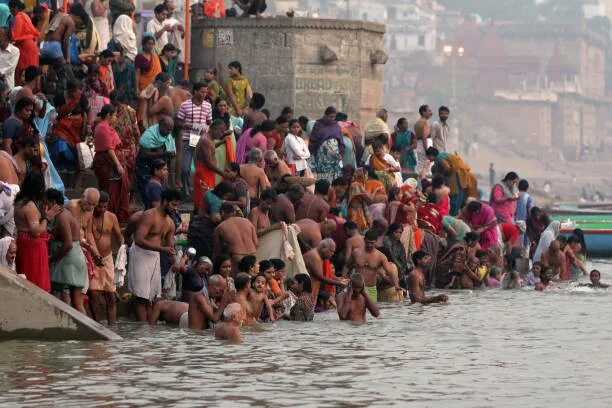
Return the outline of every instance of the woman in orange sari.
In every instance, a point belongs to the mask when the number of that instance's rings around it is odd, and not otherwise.
[[[377,174],[371,166],[368,171],[368,176],[365,184],[366,192],[371,196],[371,201],[368,210],[371,221],[377,220],[386,220],[386,216],[385,211],[388,197],[386,189],[383,183],[377,179]]]
[[[351,183],[349,191],[348,208],[348,219],[356,223],[357,227],[362,231],[368,229],[370,226],[370,221],[368,215],[367,206],[371,200],[370,195],[367,193],[365,184],[366,182],[366,176],[363,168],[357,168],[354,173],[353,180]]]
[[[18,63],[15,72],[15,85],[23,85],[22,74],[25,69],[29,66],[39,66],[39,51],[37,45],[37,40],[40,34],[27,14],[23,12],[25,5],[19,0],[9,0],[9,9],[14,17],[14,21],[12,27],[11,38],[20,52]]]
[[[138,89],[138,94],[146,88],[151,84],[152,84],[158,74],[162,72],[159,56],[154,52],[155,40],[152,36],[145,36],[142,41],[143,52],[137,55],[135,60],[136,78]]]

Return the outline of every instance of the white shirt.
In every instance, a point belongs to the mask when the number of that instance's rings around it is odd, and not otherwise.
[[[87,13],[92,19],[97,30],[100,41],[100,50],[106,50],[111,37],[110,34],[110,24],[108,16],[108,9],[109,5],[103,1],[103,6],[107,12],[102,16],[95,16],[92,9],[93,5],[93,0],[89,0],[86,5],[85,9]]]
[[[155,34],[164,28],[165,26],[170,25],[167,19],[162,22],[159,22],[156,17],[155,17],[148,22],[146,27],[146,31],[151,33],[155,38]],[[168,43],[168,32],[164,31],[159,38],[156,38],[156,47],[158,48],[160,53],[162,48]]]
[[[307,159],[311,158],[309,150],[304,141],[303,138],[297,136],[290,133],[285,137],[285,151],[287,155],[287,162],[295,165],[296,171],[301,171],[305,170],[308,166]],[[300,159],[295,160],[295,157],[299,157]]]
[[[13,89],[15,84],[15,78],[14,78],[16,66],[17,66],[20,55],[19,49],[13,45],[9,43],[6,49],[0,49],[0,74],[5,75],[7,83],[9,90]]]

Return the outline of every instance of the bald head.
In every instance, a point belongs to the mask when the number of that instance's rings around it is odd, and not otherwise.
[[[560,242],[557,240],[553,240],[550,245],[549,247],[549,251],[555,253],[560,251]]]
[[[334,241],[330,238],[325,238],[327,239],[324,239],[319,243],[318,248],[321,250],[329,250],[333,252],[336,250],[336,245]]]
[[[356,273],[351,274],[350,279],[351,286],[353,286],[353,287],[357,285],[362,286],[364,285],[364,278],[362,274],[358,272],[354,272]]]
[[[376,116],[386,122],[388,118],[388,113],[386,109],[381,109],[377,112]]]
[[[278,159],[278,157],[277,153],[273,150],[269,150],[265,152],[264,157],[265,161],[270,160]]]
[[[170,134],[174,127],[174,122],[172,118],[164,115],[159,120],[159,130],[162,136],[166,136]]]
[[[327,238],[331,236],[336,230],[337,225],[335,221],[331,220],[324,220],[324,221],[320,223],[320,227],[321,235],[322,237]]]

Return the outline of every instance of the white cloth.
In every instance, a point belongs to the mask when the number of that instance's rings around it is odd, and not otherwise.
[[[166,22],[169,20],[164,20],[163,22],[159,22],[155,17],[148,22],[146,27],[146,31],[151,33],[155,38],[155,34],[161,30],[167,25],[171,25]],[[156,46],[161,54],[161,50],[168,42],[168,32],[164,31],[159,38],[156,38]]]
[[[106,50],[111,37],[110,34],[110,26],[108,14],[108,3],[103,2],[103,6],[105,6],[106,11],[105,15],[99,17],[94,15],[92,7],[93,5],[93,0],[89,0],[86,4],[85,9],[88,14],[91,18],[93,22],[98,33],[100,43],[99,47],[101,51]]]
[[[310,152],[306,144],[302,138],[293,134],[289,133],[285,139],[285,151],[287,155],[287,162],[295,165],[295,168],[297,172],[305,170],[308,166],[307,160],[310,158]],[[296,156],[301,158],[299,159],[295,159]]]
[[[134,296],[152,301],[161,296],[162,292],[160,252],[152,251],[141,248],[134,243],[131,247],[129,252],[130,260],[128,264],[128,289]]]
[[[172,44],[181,51],[178,56],[178,60],[180,63],[184,63],[185,45],[185,40],[180,31],[176,30],[172,32],[168,33],[168,43]],[[164,21],[164,24],[173,26],[180,25],[184,27],[184,23],[183,23],[178,19],[171,17]]]
[[[6,80],[9,90],[15,87],[15,70],[19,60],[20,52],[18,48],[13,45],[9,43],[6,49],[0,49],[0,74],[3,74],[6,78]]]
[[[427,160],[426,153],[426,149],[424,149],[423,144],[421,140],[417,140],[416,157],[417,165],[416,163],[415,172],[418,174],[420,174],[424,167]],[[427,171],[426,170],[426,175],[431,173],[431,168],[434,163],[429,163]],[[432,146],[432,139],[427,137],[427,146],[428,148]]]
[[[560,221],[552,221],[550,225],[541,234],[539,242],[533,257],[533,262],[540,262],[542,254],[549,249],[551,243],[557,238],[560,233]]]
[[[115,263],[115,275],[114,282],[117,287],[123,287],[127,270],[127,246],[128,245],[124,244],[119,247],[116,258]]]
[[[433,146],[441,152],[446,152],[446,144],[449,138],[450,132],[450,126],[446,123],[435,122],[432,126],[431,135],[433,142]]]
[[[16,230],[14,219],[14,205],[13,205],[16,194],[20,191],[19,185],[14,185],[0,182],[0,227],[3,227],[11,236],[15,236]]]
[[[384,157],[384,160],[392,167],[399,168],[401,169],[400,163],[396,161],[394,157],[390,154],[386,153]],[[401,187],[403,183],[403,178],[400,170],[399,172],[394,172],[395,182],[397,187]]]
[[[16,271],[16,266],[14,261],[12,265],[9,265],[6,259],[6,255],[8,251],[10,244],[15,240],[11,237],[5,237],[1,239],[0,240],[0,265],[4,266],[8,268],[14,272]]]
[[[269,232],[259,238],[259,245],[256,253],[257,259],[268,259],[277,258],[283,260],[286,265],[286,274],[287,278],[291,278],[300,273],[308,274],[300,249],[297,236],[301,230],[298,225],[294,224],[287,227],[286,232],[281,229]],[[291,247],[291,251],[286,247],[285,243]]]
[[[132,19],[126,15],[120,15],[115,22],[113,28],[113,39],[120,44],[124,52],[125,57],[132,61],[134,61],[137,54],[137,40]]]
[[[179,328],[184,329],[190,328],[189,327],[189,325],[188,312],[184,312],[181,316],[179,322]]]

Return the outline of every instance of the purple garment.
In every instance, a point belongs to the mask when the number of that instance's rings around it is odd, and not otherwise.
[[[315,122],[310,135],[308,147],[312,155],[316,155],[319,149],[324,142],[330,139],[335,138],[338,142],[340,155],[343,156],[345,147],[341,129],[337,122],[329,123],[324,117]]]
[[[247,148],[248,142],[251,138],[251,134],[254,128],[250,128],[242,133],[236,145],[236,161],[238,164],[242,164],[246,163],[247,156]]]

